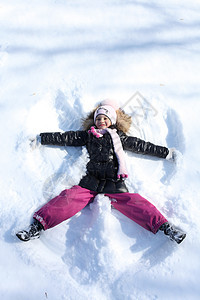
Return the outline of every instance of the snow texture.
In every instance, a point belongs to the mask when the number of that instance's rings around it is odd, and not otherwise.
[[[199,249],[200,215],[199,168],[200,162],[198,137],[200,133],[199,115],[200,109],[200,73],[200,42],[199,1],[160,1],[105,0],[101,1],[27,0],[1,0],[0,5],[0,103],[1,123],[0,188],[1,193],[0,210],[0,298],[4,300],[40,300],[44,299],[75,300],[157,300],[199,300],[200,290],[199,280],[200,270]],[[161,231],[155,235],[145,230],[112,208],[109,199],[99,195],[92,204],[67,221],[43,233],[40,239],[24,243],[15,238],[16,232],[28,226],[35,211],[62,190],[78,183],[84,172],[88,158],[86,149],[70,147],[40,147],[32,150],[29,140],[41,132],[54,131],[77,130],[81,128],[81,119],[100,101],[106,98],[116,99],[126,112],[132,114],[133,122],[130,133],[154,143],[177,148],[178,155],[175,163],[168,161],[134,154],[126,153],[129,177],[126,182],[130,191],[139,193],[153,203],[171,222],[187,232],[187,238],[179,245],[170,241]]]

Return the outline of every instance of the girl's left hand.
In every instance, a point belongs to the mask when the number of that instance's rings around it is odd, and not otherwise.
[[[168,160],[172,161],[176,161],[177,155],[177,150],[174,148],[169,148],[169,150],[168,148],[169,152],[166,158]]]

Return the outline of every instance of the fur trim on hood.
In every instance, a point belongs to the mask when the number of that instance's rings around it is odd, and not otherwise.
[[[120,109],[119,108],[116,112],[117,114],[117,118],[116,125],[117,129],[123,131],[124,133],[128,133],[129,130],[132,122],[131,117],[122,110]],[[96,125],[94,123],[94,114],[96,110],[100,105],[98,106],[84,118],[82,120],[82,125],[84,130],[89,130],[92,126]]]

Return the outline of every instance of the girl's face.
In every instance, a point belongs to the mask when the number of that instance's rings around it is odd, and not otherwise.
[[[97,116],[95,121],[95,125],[96,125],[98,129],[103,129],[107,128],[111,126],[111,122],[109,118],[106,116],[102,114],[101,114]]]

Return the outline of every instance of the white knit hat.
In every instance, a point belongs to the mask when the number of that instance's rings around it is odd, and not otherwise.
[[[116,124],[117,114],[116,115],[116,110],[119,108],[117,103],[114,101],[110,99],[106,99],[102,101],[101,101],[100,105],[102,106],[98,107],[94,114],[94,123],[95,121],[97,116],[101,114],[105,115],[106,116],[110,119],[112,125]]]

